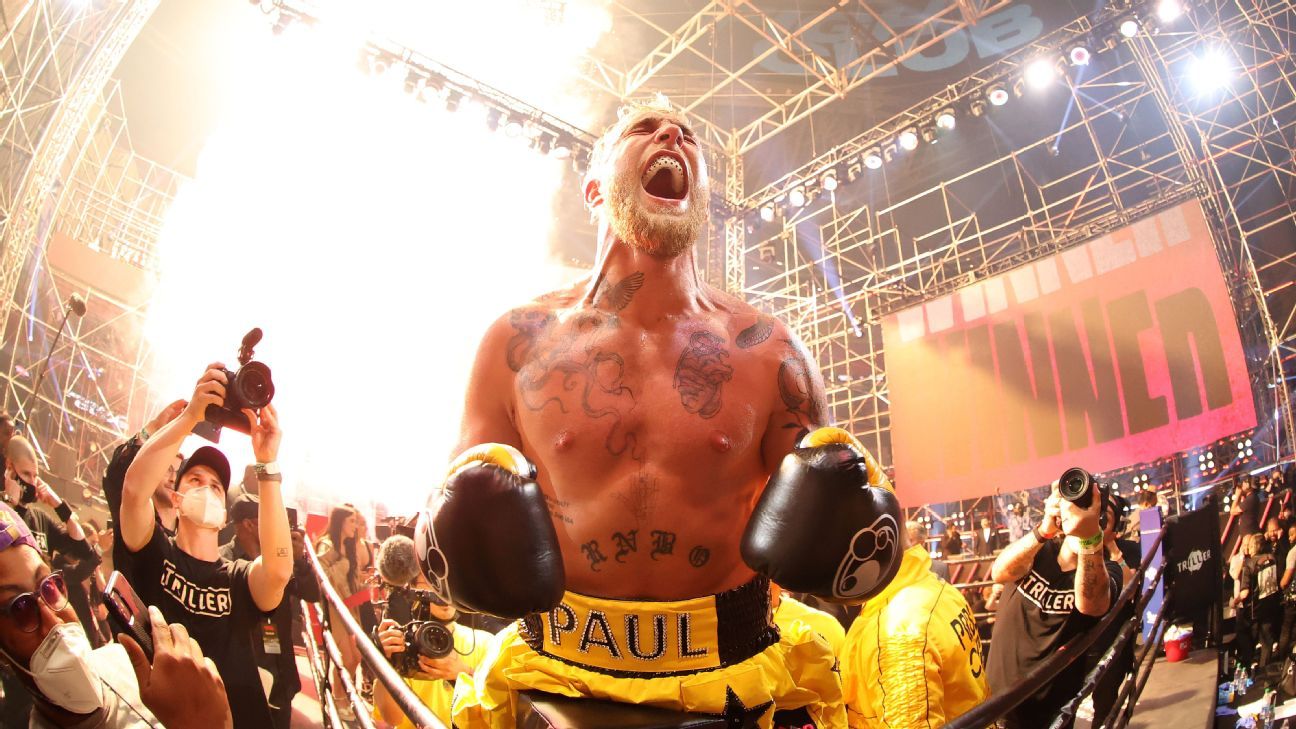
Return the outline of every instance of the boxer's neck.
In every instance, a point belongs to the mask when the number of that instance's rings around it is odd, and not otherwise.
[[[619,239],[609,232],[602,239],[597,260],[584,296],[584,304],[615,314],[623,320],[648,324],[714,309],[715,305],[697,272],[695,261],[695,245],[675,257],[655,256]]]

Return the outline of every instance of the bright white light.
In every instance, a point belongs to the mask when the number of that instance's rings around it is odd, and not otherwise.
[[[357,71],[354,53],[337,53],[316,34],[292,31],[276,37],[266,31],[246,38],[221,110],[199,160],[196,178],[181,190],[167,215],[158,248],[162,269],[145,330],[156,363],[150,377],[160,401],[189,396],[204,365],[216,359],[235,369],[238,340],[254,325],[266,332],[256,358],[273,367],[284,430],[283,450],[286,499],[316,512],[345,499],[364,507],[380,499],[399,514],[423,506],[436,478],[410,478],[409,460],[379,454],[417,454],[422,463],[444,464],[455,444],[467,370],[486,326],[517,303],[570,281],[574,272],[550,261],[549,240],[554,195],[579,194],[560,187],[567,164],[490,133],[475,115],[446,113]],[[227,431],[221,445],[238,471],[252,456],[246,436]],[[365,473],[340,464],[336,455],[342,439]],[[273,119],[284,133],[267,132],[266,119]]]
[[[775,216],[775,211],[772,204],[766,204],[760,208],[759,212],[761,220],[767,223],[772,222]]]
[[[936,119],[936,126],[941,129],[946,131],[953,130],[956,124],[956,119],[953,111],[946,109],[939,113]]]
[[[883,160],[880,150],[876,148],[872,148],[866,152],[863,158],[863,163],[865,167],[872,170],[876,170],[882,166]]]
[[[999,86],[995,86],[988,93],[987,98],[992,105],[997,107],[1005,105],[1009,99],[1009,93],[1006,88]]]
[[[1199,95],[1205,95],[1213,93],[1228,86],[1233,76],[1231,63],[1227,55],[1217,49],[1211,49],[1193,58],[1189,67],[1188,74]]]
[[[1252,447],[1252,443],[1251,439],[1248,438],[1245,442],[1245,446],[1248,448]]]
[[[1177,19],[1182,15],[1183,11],[1182,3],[1177,0],[1160,0],[1157,6],[1157,15],[1159,20],[1163,23],[1170,23]]]
[[[898,144],[903,150],[910,151],[917,148],[919,139],[916,131],[912,129],[908,129],[900,133],[898,140]]]
[[[826,191],[831,192],[836,190],[838,186],[838,182],[836,172],[832,170],[827,170],[821,177],[820,185]]]
[[[797,186],[789,192],[789,203],[795,207],[802,207],[806,204],[807,200],[805,192],[801,186]]]
[[[1119,27],[1119,31],[1122,36],[1126,38],[1133,38],[1138,34],[1140,27],[1137,21],[1133,19],[1128,19],[1120,23]]]
[[[1039,90],[1047,87],[1055,80],[1057,73],[1053,60],[1048,58],[1038,58],[1029,63],[1024,72],[1024,77],[1027,83],[1031,88]]]
[[[1090,62],[1092,57],[1090,51],[1085,46],[1075,46],[1069,53],[1069,59],[1072,65],[1077,66],[1087,66]]]

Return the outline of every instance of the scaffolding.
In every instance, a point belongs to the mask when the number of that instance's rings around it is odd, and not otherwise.
[[[1140,5],[1121,5],[1061,27],[737,201],[748,233],[744,240],[726,237],[728,269],[725,283],[741,280],[741,295],[794,326],[823,366],[832,411],[886,464],[891,462],[889,398],[880,318],[1097,236],[1191,197],[1203,200],[1250,357],[1252,387],[1263,415],[1258,432],[1271,458],[1290,458],[1293,452],[1292,410],[1286,380],[1296,371],[1290,287],[1296,276],[1296,210],[1292,203],[1292,140],[1296,139],[1295,68],[1288,52],[1296,29],[1296,13],[1288,3],[1196,2],[1182,26],[1111,42],[1109,29],[1124,18],[1139,17]],[[1011,122],[983,102],[992,87],[1010,87],[1028,61],[1047,53],[1059,57],[1079,42],[1103,49],[1102,63],[1064,76],[1069,88],[1065,99],[1055,100],[1055,123],[1033,138],[1001,132]],[[860,157],[879,146],[892,157],[896,136],[943,107],[962,111],[961,127],[988,127],[983,135],[1002,151],[936,155],[940,145],[924,145],[916,153],[928,156],[895,174],[891,165],[867,171]],[[1204,48],[1225,49],[1238,74],[1228,90],[1209,100],[1196,95],[1184,70]],[[821,172],[841,169],[844,186],[833,192],[815,188]],[[781,217],[765,223],[757,210],[782,200]],[[786,204],[788,192],[797,187],[807,200],[803,208]],[[846,185],[845,178],[865,178],[859,186]]]
[[[5,174],[0,193],[0,301],[3,308],[4,347],[0,352],[5,408],[15,417],[39,453],[53,486],[76,504],[96,492],[113,443],[151,407],[145,374],[150,353],[142,337],[148,285],[157,276],[153,251],[164,214],[182,178],[132,152],[118,85],[109,77],[159,0],[77,3],[32,0],[12,11],[6,3],[2,54],[7,94],[0,158]],[[74,293],[86,300],[87,314],[70,317],[63,338],[57,338],[68,298]],[[50,365],[42,378],[39,373],[48,355]]]

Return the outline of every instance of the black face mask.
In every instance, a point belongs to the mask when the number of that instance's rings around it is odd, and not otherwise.
[[[13,472],[12,477],[21,487],[19,499],[19,503],[24,505],[34,503],[37,499],[35,485],[26,481],[20,474]]]

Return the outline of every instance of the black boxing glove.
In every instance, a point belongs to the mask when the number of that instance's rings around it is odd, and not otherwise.
[[[898,534],[903,515],[891,485],[879,465],[854,437],[839,428],[820,428],[804,437],[796,450],[786,456],[760,496],[741,541],[741,555],[748,566],[790,592],[808,592],[833,603],[858,604],[881,592],[897,573],[904,552]]]
[[[564,593],[565,573],[557,535],[543,495],[535,479],[535,468],[512,446],[491,443],[473,447],[455,459],[450,468],[450,475],[430,507],[421,513],[415,530],[415,545],[420,567],[439,597],[462,610],[484,613],[507,619],[518,619],[530,613],[547,611],[558,605]]]

